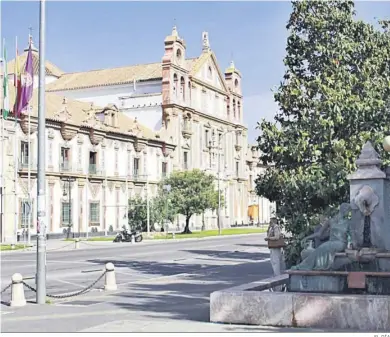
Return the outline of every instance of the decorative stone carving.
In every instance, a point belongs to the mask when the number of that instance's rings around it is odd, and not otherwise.
[[[358,206],[359,210],[366,216],[367,216],[371,215],[375,208],[379,203],[379,198],[371,187],[367,185],[365,185],[358,191],[357,195],[353,198],[354,203]]]
[[[90,140],[93,145],[97,145],[103,140],[105,136],[105,132],[91,128],[89,134],[89,136]]]
[[[165,143],[164,143],[162,148],[162,152],[165,158],[166,157],[167,157],[171,155],[173,151],[173,149],[167,147]]]
[[[84,138],[82,134],[78,134],[77,137],[77,143],[79,144],[83,144],[84,140]]]
[[[28,115],[23,113],[22,114],[20,120],[20,126],[24,134],[28,135],[29,126],[28,119]],[[33,124],[31,120],[30,121],[30,134],[33,134],[37,129],[37,124]]]
[[[63,123],[65,122],[61,123],[61,127],[60,131],[62,136],[65,141],[69,141],[73,139],[78,132],[78,128],[79,129],[76,125],[74,125],[67,123]]]
[[[72,117],[72,115],[70,111],[68,111],[67,106],[67,99],[65,98],[63,98],[62,107],[62,109],[55,113],[53,117],[53,119],[64,123],[70,121]]]
[[[114,183],[111,181],[109,181],[108,184],[109,191],[112,192],[113,191]]]
[[[90,191],[91,189],[92,198],[94,199],[96,198],[99,191],[100,187],[99,183],[89,183]]]
[[[137,118],[134,119],[134,123],[133,126],[127,131],[132,135],[138,137],[142,137],[142,131],[138,123]]]
[[[146,141],[142,140],[141,140],[138,138],[136,138],[133,145],[136,152],[140,153],[141,152],[145,149],[146,145]]]
[[[119,149],[119,142],[118,141],[114,141],[114,149],[117,150]]]
[[[360,155],[356,161],[356,164],[358,168],[357,171],[350,175],[347,179],[355,180],[360,179],[381,178],[385,178],[386,174],[380,170],[380,166],[382,162],[378,154],[373,147],[369,140],[363,147]]]
[[[49,130],[48,128],[48,138],[50,139],[54,139],[55,135],[54,134],[54,130],[50,128]]]
[[[121,186],[122,193],[125,193],[126,189],[126,183],[122,183]]]

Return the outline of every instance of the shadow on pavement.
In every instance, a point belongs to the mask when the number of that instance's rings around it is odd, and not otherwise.
[[[205,255],[218,261],[219,265],[209,265],[205,266],[199,263],[185,263],[146,261],[132,261],[110,260],[116,267],[127,268],[147,275],[174,276],[170,278],[156,278],[146,279],[130,284],[124,284],[120,287],[121,293],[113,294],[110,303],[121,308],[125,308],[135,313],[143,313],[142,316],[156,319],[167,318],[177,320],[186,320],[202,322],[209,322],[209,297],[211,292],[269,277],[272,273],[272,269],[268,261],[269,254],[261,253],[235,252],[207,250],[186,250],[185,252],[198,255]],[[226,258],[232,260],[236,259],[237,264],[223,264]],[[95,259],[87,261],[99,264],[109,261]],[[252,260],[255,262],[238,262],[241,260]],[[197,258],[191,256],[191,260]],[[175,278],[175,274],[181,274]]]

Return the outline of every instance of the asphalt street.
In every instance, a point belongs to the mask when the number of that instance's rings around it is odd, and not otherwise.
[[[48,252],[47,257],[47,290],[49,294],[62,294],[79,290],[96,280],[107,262],[112,262],[115,266],[118,289],[116,293],[107,293],[97,289],[87,294],[64,300],[55,300],[51,304],[40,306],[30,303],[24,308],[12,308],[5,305],[11,293],[2,294],[1,332],[32,332],[123,331],[222,331],[227,331],[217,328],[209,322],[209,295],[213,291],[269,277],[273,273],[269,261],[269,252],[264,243],[264,234],[249,235],[191,240],[180,240],[161,242],[145,242],[138,244],[103,245],[99,248]],[[1,290],[8,284],[13,273],[18,272],[27,278],[35,276],[35,252],[25,252],[1,255]],[[26,298],[35,299],[35,293],[26,291]],[[34,279],[25,281],[34,287]],[[95,288],[102,288],[103,280],[97,284]],[[45,330],[41,327],[45,319]]]

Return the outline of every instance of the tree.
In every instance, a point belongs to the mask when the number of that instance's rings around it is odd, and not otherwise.
[[[184,215],[186,219],[186,223],[183,233],[191,233],[189,226],[192,215],[202,213],[208,209],[217,209],[218,205],[218,191],[215,190],[214,185],[215,177],[198,169],[195,169],[191,171],[177,171],[172,173],[169,177],[164,180],[163,185],[170,185],[171,189],[168,196],[172,206],[178,213]]]
[[[173,207],[166,208],[166,203],[161,194],[155,197],[150,199],[149,206],[150,231],[155,231],[156,229],[154,225],[158,224],[163,227],[163,223],[167,220],[172,221],[177,213]],[[140,228],[144,231],[148,230],[147,229],[147,200],[142,198],[138,196],[139,197],[132,198],[128,200],[129,205],[128,218],[130,227],[135,228]]]
[[[383,158],[388,159],[382,150],[381,143],[390,126],[390,114],[386,107],[390,96],[390,38],[388,22],[381,22],[382,28],[375,29],[372,25],[355,20],[354,1],[331,0],[327,1],[312,1],[305,0],[292,2],[292,12],[287,27],[290,32],[284,62],[287,69],[283,80],[274,96],[280,108],[273,122],[262,121],[259,125],[261,134],[258,140],[262,163],[269,167],[256,181],[258,194],[277,203],[277,214],[292,237],[287,253],[289,264],[297,262],[301,248],[299,244],[301,238],[310,231],[314,221],[328,207],[334,207],[349,199],[348,174],[355,169],[355,161],[366,141],[370,139]]]

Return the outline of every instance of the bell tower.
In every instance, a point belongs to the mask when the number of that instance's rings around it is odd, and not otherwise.
[[[242,98],[241,81],[242,79],[241,74],[235,66],[233,60],[229,67],[225,71],[225,81],[229,90],[230,96],[229,94],[228,104],[229,108],[228,109],[231,118],[235,121],[241,123],[243,120]]]
[[[179,97],[184,95],[185,73],[187,73],[185,59],[186,46],[184,39],[180,38],[176,26],[174,26],[170,35],[166,37],[164,42],[165,46],[165,52],[162,61],[162,91],[163,105],[174,103]]]

